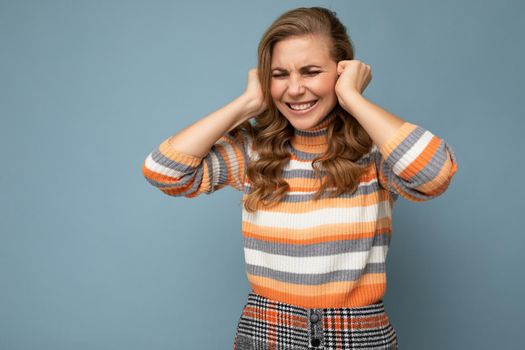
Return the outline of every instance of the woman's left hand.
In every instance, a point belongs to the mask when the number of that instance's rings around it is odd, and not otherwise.
[[[370,66],[358,60],[342,60],[337,63],[337,72],[339,76],[335,86],[335,92],[340,104],[343,108],[347,109],[349,103],[352,96],[356,93],[360,95],[365,90],[372,78],[371,70]]]

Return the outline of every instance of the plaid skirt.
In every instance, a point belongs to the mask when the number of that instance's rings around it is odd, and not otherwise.
[[[314,350],[323,349],[328,350],[351,349],[398,349],[397,334],[390,321],[384,307],[382,300],[374,304],[366,306],[349,308],[322,308],[308,309],[269,299],[257,294],[251,290],[248,296],[248,300],[242,311],[237,327],[234,340],[234,350]]]

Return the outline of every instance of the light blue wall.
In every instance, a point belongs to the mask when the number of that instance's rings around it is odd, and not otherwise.
[[[374,76],[364,96],[391,112],[444,138],[454,149],[460,168],[446,194],[430,202],[416,204],[400,198],[395,207],[393,239],[388,258],[388,290],[384,300],[402,349],[515,349],[523,347],[524,277],[523,197],[524,65],[524,2],[515,1],[314,1],[192,1],[11,1],[0,1],[0,145],[3,153],[0,204],[0,348],[8,350],[189,349],[231,349],[234,331],[249,288],[245,275],[241,235],[241,193],[229,188],[196,199],[170,198],[149,185],[141,174],[141,164],[147,154],[165,138],[237,97],[244,89],[248,70],[256,65],[256,48],[263,31],[279,14],[294,7],[320,5],[334,9],[345,24],[356,47],[356,58],[371,65]]]

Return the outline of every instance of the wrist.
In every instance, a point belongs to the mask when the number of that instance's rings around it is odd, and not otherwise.
[[[246,94],[244,94],[239,97],[240,102],[243,106],[244,115],[245,115],[247,119],[257,113],[260,108],[261,104],[260,100],[256,97],[251,96]]]
[[[340,104],[344,109],[350,113],[352,113],[352,108],[357,104],[364,99],[364,98],[361,93],[355,90],[350,90],[338,97]]]
[[[235,103],[238,105],[239,111],[238,116],[240,122],[243,122],[247,120],[251,117],[253,116],[253,112],[255,103],[254,104],[254,99],[249,96],[245,94],[241,95],[235,99]]]

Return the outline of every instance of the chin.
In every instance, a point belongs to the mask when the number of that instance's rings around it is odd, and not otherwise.
[[[312,128],[317,125],[320,120],[312,123],[306,120],[292,121],[289,118],[288,120],[292,125],[295,129],[302,130],[306,130]]]
[[[291,115],[289,111],[287,106],[279,106],[278,110],[279,110],[281,114],[294,128],[302,130],[308,129],[313,127],[317,125],[323,118],[316,113],[316,115],[308,116],[310,115],[299,116],[295,115]]]
[[[312,116],[286,116],[285,114],[285,117],[289,122],[296,129],[303,130],[307,130],[312,128],[316,126],[323,120],[324,116],[326,116],[326,113],[324,114]]]

